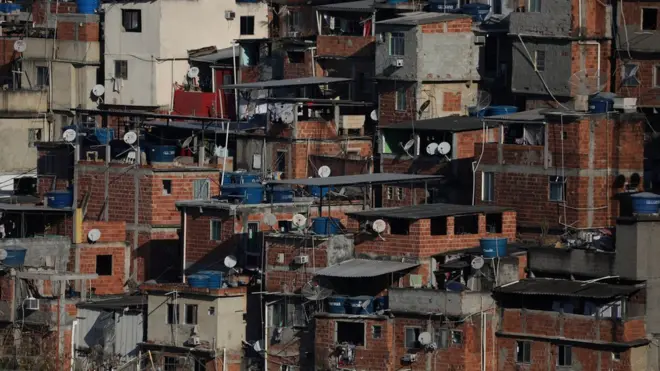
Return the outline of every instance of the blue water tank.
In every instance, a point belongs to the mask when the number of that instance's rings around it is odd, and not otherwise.
[[[186,278],[190,286],[194,288],[207,288],[208,284],[208,276],[200,274],[196,274],[194,275],[190,275]]]
[[[8,13],[9,11],[8,9],[10,8],[7,6],[11,4],[1,3],[0,4],[0,13]]]
[[[331,187],[327,187],[311,186],[310,189],[310,193],[315,197],[319,197],[321,198],[326,196]]]
[[[490,11],[491,6],[486,4],[476,3],[469,3],[471,4],[466,4],[462,6],[461,11],[463,13],[472,16],[473,22],[483,22]]]
[[[339,227],[339,223],[340,223],[339,219],[335,218],[325,217],[316,217],[318,218],[313,218],[312,223],[312,229],[315,234],[322,235],[333,235],[337,234]]]
[[[495,105],[497,106],[492,106],[488,107],[486,115],[489,116],[493,116],[509,114],[516,113],[519,109],[515,106],[499,105]]]
[[[226,184],[222,186],[221,191],[221,196],[224,198],[231,196],[239,195],[241,190],[237,184],[229,183],[231,184]]]
[[[267,201],[273,203],[289,203],[293,202],[293,191],[291,187],[283,185],[279,186],[274,186],[267,194]]]
[[[259,174],[253,173],[235,173],[234,176],[234,182],[239,184],[260,183],[261,181],[261,177]]]
[[[429,12],[456,12],[458,9],[458,0],[429,0],[428,7]]]
[[[55,191],[44,193],[47,200],[47,206],[60,209],[65,208],[71,207],[73,203],[73,192],[69,190],[65,191]]]
[[[632,201],[632,208],[633,214],[647,215],[652,214],[656,214],[659,212],[660,202],[660,195],[654,193],[646,192],[642,192],[630,196]]]
[[[85,14],[95,14],[96,10],[99,8],[99,4],[100,0],[76,0],[77,7],[78,9],[78,13]]]
[[[243,184],[236,185],[236,195],[242,196],[242,200],[241,200],[243,204],[259,204],[263,202],[264,196],[264,186],[259,183],[247,183]]]
[[[406,3],[410,0],[387,0],[388,5],[389,4],[393,4]]]
[[[389,308],[388,301],[388,296],[380,296],[382,297],[378,297],[374,298],[373,303],[373,307],[374,311],[380,311],[385,310]]]
[[[488,258],[502,257],[507,255],[507,238],[497,237],[493,238],[484,238],[480,239],[480,246],[482,251],[483,257]]]
[[[207,277],[207,288],[212,289],[220,289],[224,281],[223,278],[224,276],[222,271],[205,270],[197,273],[203,275]]]
[[[100,144],[108,144],[110,141],[114,139],[114,133],[115,133],[114,129],[110,128],[95,128],[94,130],[94,134]]]
[[[328,313],[342,314],[346,313],[346,305],[348,297],[344,296],[336,295],[338,296],[332,296],[327,299],[328,305]]]
[[[352,297],[347,300],[349,310],[353,314],[361,315],[373,313],[373,297],[369,296],[355,296],[357,297]]]
[[[24,265],[27,249],[16,246],[10,246],[8,247],[4,247],[4,249],[7,253],[7,257],[0,263],[10,267],[18,267]]]
[[[15,4],[11,3],[13,4],[6,4],[8,5],[8,9],[7,7],[9,13],[16,12],[22,11],[21,10],[22,6],[19,4]]]
[[[223,176],[224,180],[223,182],[223,186],[225,185],[232,184],[233,182],[233,178],[234,174],[230,172],[225,172]]]
[[[589,99],[588,104],[590,113],[605,113],[609,112],[613,110],[613,101],[602,97],[596,97]]]
[[[169,162],[173,162],[176,156],[176,151],[177,147],[169,145],[148,145],[148,151],[149,161],[153,163],[154,162],[160,162],[164,163]]]

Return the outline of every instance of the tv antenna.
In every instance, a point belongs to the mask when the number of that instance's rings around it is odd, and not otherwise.
[[[6,259],[8,255],[7,251],[4,249],[0,249],[0,261]]]
[[[378,110],[375,109],[371,111],[370,115],[370,119],[375,122],[379,121],[378,120]]]
[[[318,280],[314,279],[305,283],[301,289],[301,294],[307,299],[311,301],[318,301],[323,300],[329,297],[334,291],[328,286],[330,286],[326,281],[322,284]]]
[[[27,48],[27,43],[25,40],[21,39],[14,41],[13,47],[16,52],[21,53],[25,52]]]
[[[331,169],[328,166],[324,165],[325,166],[321,166],[318,170],[318,174],[321,178],[325,178],[329,177],[331,173]]]
[[[190,146],[194,138],[194,136],[189,136],[191,137],[186,138],[181,145],[182,149],[190,149],[194,154],[195,152],[195,148],[190,148]]]
[[[484,258],[480,256],[477,256],[473,258],[470,264],[473,269],[475,270],[479,270],[483,267],[485,263]]]
[[[427,154],[431,155],[435,155],[437,153],[438,147],[438,143],[432,142],[427,145],[426,150]]]
[[[425,111],[427,110],[431,103],[431,101],[430,100],[426,100],[420,107],[418,111],[418,116],[421,117],[424,112]]]
[[[402,147],[406,154],[411,157],[415,157],[414,155],[410,153],[410,151],[414,146],[415,148],[416,141],[417,140],[413,138],[406,142],[405,144],[399,143]]]
[[[123,141],[127,144],[132,147],[137,141],[138,137],[136,132],[132,131],[129,131],[125,133],[123,137]]]
[[[578,95],[595,95],[602,91],[605,86],[605,82],[602,81],[599,69],[583,69],[571,75],[568,81],[572,91]],[[630,75],[635,76],[639,66],[635,66],[632,70]]]

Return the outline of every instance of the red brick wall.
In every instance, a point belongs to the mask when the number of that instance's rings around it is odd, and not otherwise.
[[[375,38],[370,36],[369,37],[357,36],[334,36],[322,35],[317,37],[317,48],[316,52],[319,57],[372,57],[375,52]]]
[[[637,98],[637,106],[660,106],[660,89],[654,80],[654,70],[657,65],[660,65],[660,58],[654,59],[657,54],[653,54],[646,56],[639,54],[633,54],[634,59],[625,62],[628,63],[637,64],[639,68],[637,75],[639,82],[639,86],[623,86],[623,80],[624,60],[617,58],[617,71],[612,82],[615,86],[616,92],[619,96]]]
[[[112,255],[112,274],[108,276],[100,276],[96,279],[91,280],[91,288],[95,288],[98,295],[120,294],[124,292],[124,285],[128,277],[125,270],[125,264],[126,254],[130,251],[128,246],[124,244],[112,244],[99,243],[95,244],[80,244],[76,246],[80,251],[80,273],[97,273],[97,255]]]
[[[598,71],[598,45],[589,44],[589,45],[574,42],[571,47],[571,51],[572,59],[571,64],[572,74],[588,69],[594,71]],[[609,76],[611,76],[610,60],[611,52],[611,42],[607,41],[600,41],[600,69],[601,83],[603,87],[601,91],[609,91],[610,87],[610,80]],[[576,91],[574,86],[571,86],[571,94],[584,94],[584,92]]]
[[[416,107],[416,84],[408,82],[384,82],[379,84],[378,88],[379,92],[379,126],[384,127],[391,124],[414,119]],[[402,88],[406,88],[407,108],[405,111],[396,111],[396,90]]]
[[[89,231],[93,229],[98,229],[101,233],[101,237],[97,242],[126,242],[126,222],[123,221],[119,222],[88,221],[83,221],[83,230],[82,235],[83,241],[86,241]]]
[[[449,112],[456,111],[461,111],[462,108],[461,103],[461,92],[454,93],[450,92],[443,92],[443,111]]]
[[[421,27],[422,33],[451,33],[468,32],[472,32],[472,19],[468,17],[464,18],[458,19],[452,21],[429,24],[422,25]]]
[[[59,21],[57,25],[57,39],[60,40],[83,41],[87,42],[92,41],[99,41],[100,27],[98,23],[89,23],[67,22],[63,22]]]
[[[267,271],[265,284],[267,291],[274,292],[296,292],[314,276],[313,271],[309,268],[322,268],[328,266],[327,255],[327,243],[320,241],[316,241],[313,251],[309,240],[295,239],[276,238],[271,241],[266,241],[266,257]],[[308,255],[310,262],[304,265],[296,265],[294,262],[294,257],[300,255]],[[284,254],[284,259],[282,263],[277,262],[279,254]]]
[[[46,0],[40,0],[34,2],[32,6],[32,17],[33,21],[37,24],[41,24],[45,21],[46,11],[47,9]],[[50,10],[51,14],[59,13],[57,14],[77,13],[77,6],[75,2],[60,2],[59,5],[53,2],[50,5]]]

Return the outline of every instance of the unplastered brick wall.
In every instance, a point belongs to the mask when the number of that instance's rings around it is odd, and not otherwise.
[[[278,237],[271,237],[266,240],[265,252],[266,254],[266,290],[272,292],[297,292],[314,276],[314,269],[320,269],[328,266],[327,253],[327,243],[321,240],[314,243],[313,245],[309,243],[309,239]],[[306,255],[309,259],[309,263],[303,264],[296,264],[294,258],[300,255]]]
[[[318,35],[316,42],[317,48],[316,52],[319,57],[373,57],[375,50],[375,37],[369,36],[342,36]]]
[[[421,33],[453,33],[468,32],[472,32],[472,20],[468,15],[463,18],[445,22],[434,23],[430,24],[425,24],[421,26]]]
[[[397,81],[395,82],[384,82],[378,84],[379,104],[378,110],[379,116],[379,126],[385,127],[390,124],[413,120],[416,115],[416,84],[405,81]],[[397,90],[401,89],[405,90],[406,103],[405,110],[397,110],[396,101]]]
[[[579,72],[590,71],[593,76],[593,72],[598,70],[600,60],[600,75],[602,87],[601,91],[609,91],[611,80],[611,70],[609,61],[611,56],[611,41],[599,41],[600,47],[594,43],[587,44],[575,42],[571,43],[571,73],[575,74]],[[571,91],[572,95],[579,94],[585,94],[585,92],[576,90],[576,86],[571,86]],[[622,73],[620,72],[614,76],[617,87],[619,81],[616,81],[621,79]],[[598,52],[600,49],[600,57]]]
[[[120,294],[125,291],[124,286],[129,277],[127,262],[127,255],[130,255],[130,249],[126,243],[108,243],[78,244],[75,248],[79,250],[79,272],[88,274],[95,273],[99,274],[98,278],[91,280],[91,288],[94,288],[96,294],[101,295]]]
[[[624,71],[624,64],[635,64],[639,68],[636,76],[639,83],[634,86],[627,86],[623,84],[623,72],[615,73],[612,83],[614,84],[617,94],[624,97],[628,97],[637,98],[637,106],[660,106],[660,94],[658,94],[658,88],[656,84],[656,74],[655,69],[660,63],[660,58],[651,56],[657,56],[657,54],[648,53],[652,55],[647,58],[642,58],[641,56],[637,59],[629,60],[625,61],[621,59],[617,59],[617,71]],[[633,56],[637,56],[635,53]]]
[[[99,36],[100,28],[99,23],[95,22],[91,23],[71,22],[58,22],[57,27],[57,39],[61,40],[82,41],[86,42],[95,41],[99,41]]]
[[[372,142],[367,139],[356,139],[314,140],[299,139],[292,144],[286,142],[276,143],[272,146],[272,158],[284,162],[287,172],[290,170],[292,178],[296,179],[309,177],[317,174],[310,174],[309,169],[309,156],[314,155],[320,155],[341,158],[346,156],[346,149],[359,149],[357,156],[366,157],[371,154]],[[291,169],[289,169],[289,156],[291,156]],[[285,155],[280,157],[284,150]],[[275,167],[275,164],[270,165]]]
[[[181,257],[179,251],[179,233],[177,228],[151,228],[150,232],[142,232],[138,233],[138,241],[137,248],[131,249],[130,266],[131,277],[140,282],[150,279],[155,279],[159,277],[162,279],[171,279],[176,278],[180,271],[180,265]],[[133,237],[135,232],[128,231],[126,240],[131,247],[133,243]]]
[[[100,238],[97,242],[122,242],[126,241],[126,222],[122,221],[115,222],[93,221],[83,221],[83,233],[82,238],[84,241],[88,239],[89,230],[96,229],[101,232]]]

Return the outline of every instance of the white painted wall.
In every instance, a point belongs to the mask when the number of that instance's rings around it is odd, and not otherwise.
[[[117,104],[169,107],[171,103],[172,86],[174,82],[182,83],[188,67],[187,50],[213,46],[220,48],[228,48],[233,40],[241,38],[264,38],[268,36],[268,9],[265,3],[244,3],[238,4],[234,1],[202,0],[158,0],[153,2],[141,3],[103,4],[106,12],[105,25],[105,67],[106,103]],[[140,9],[142,14],[142,33],[123,32],[121,17],[122,9]],[[128,60],[128,79],[122,82],[119,91],[115,91],[113,84],[115,60]],[[255,35],[240,36],[240,16],[255,16]],[[236,15],[234,20],[225,20],[225,10],[233,10]],[[169,60],[173,58],[180,59],[175,61]]]

